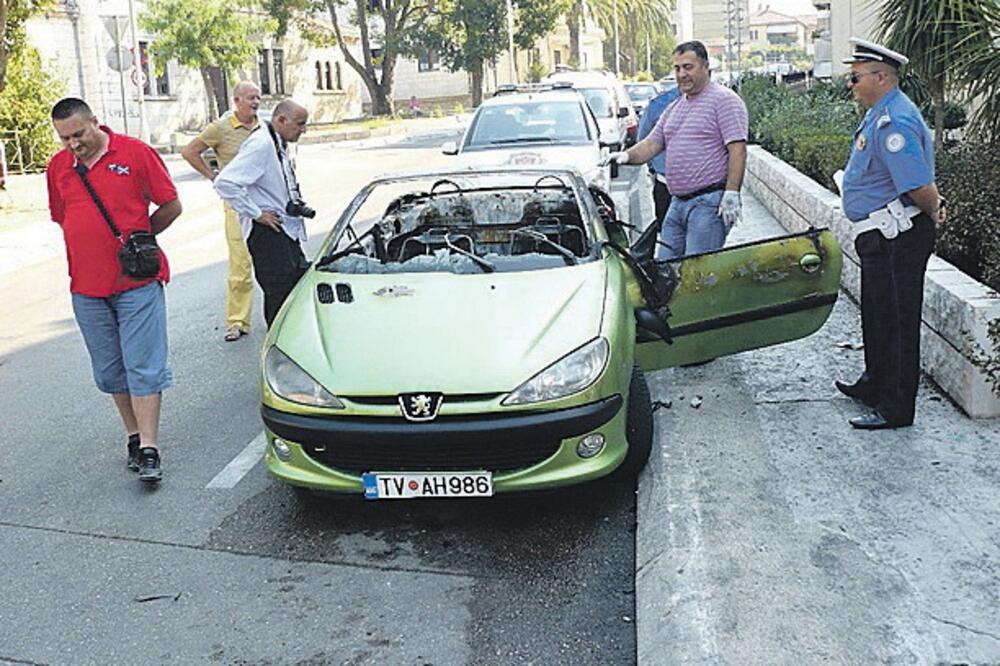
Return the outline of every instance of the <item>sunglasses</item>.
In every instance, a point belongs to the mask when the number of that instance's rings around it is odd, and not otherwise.
[[[868,72],[852,72],[848,77],[849,82],[853,85],[856,85],[860,81],[863,76],[879,74],[881,72],[873,71]]]

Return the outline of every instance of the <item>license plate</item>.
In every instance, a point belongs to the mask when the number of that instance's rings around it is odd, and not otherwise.
[[[493,495],[492,476],[491,472],[437,473],[364,473],[362,477],[365,500],[422,498],[435,497],[488,497]]]

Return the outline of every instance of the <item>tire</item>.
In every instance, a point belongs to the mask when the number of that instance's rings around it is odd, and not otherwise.
[[[625,459],[619,469],[620,474],[629,478],[634,478],[643,470],[647,463],[652,449],[653,431],[653,416],[650,392],[644,374],[636,364],[632,369],[627,407],[626,438],[628,445],[628,451]]]

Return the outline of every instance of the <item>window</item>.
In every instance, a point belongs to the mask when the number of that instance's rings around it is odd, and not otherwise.
[[[316,76],[316,90],[323,90],[323,83],[322,68],[321,64],[318,60],[315,64]]]
[[[557,65],[561,64],[561,51],[557,50],[556,50],[554,51],[553,52],[553,65]]]
[[[141,70],[144,77],[143,95],[148,96],[166,96],[170,94],[169,78],[166,66],[163,72],[160,76],[151,77],[152,68],[148,51],[149,42],[139,42],[140,58]]]
[[[434,51],[424,50],[418,54],[418,71],[421,72],[434,71],[439,69],[440,65],[438,60],[438,56]]]
[[[341,63],[336,61],[335,66],[336,88],[338,90],[343,90],[342,77]]]
[[[274,95],[285,95],[284,74],[283,50],[279,49],[271,49],[271,56],[273,69],[274,87]]]
[[[325,87],[328,91],[333,89],[332,78],[331,66],[330,62],[325,62]]]
[[[262,49],[258,51],[257,60],[261,95],[271,95],[271,88],[269,71],[267,59],[267,50]]]

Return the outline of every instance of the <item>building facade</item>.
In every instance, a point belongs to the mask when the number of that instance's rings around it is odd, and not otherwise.
[[[400,58],[396,65],[393,94],[398,109],[412,97],[417,97],[423,109],[438,103],[444,105],[459,102],[467,106],[471,97],[472,76],[465,70],[450,71],[442,64],[434,53],[426,53],[415,59]],[[560,20],[552,31],[536,40],[532,50],[516,50],[514,74],[512,79],[509,53],[503,51],[493,63],[486,63],[483,80],[484,95],[492,94],[500,84],[514,83],[529,82],[529,73],[536,61],[546,73],[553,71],[557,65],[566,65],[570,60],[570,43],[569,30],[564,20]],[[580,68],[604,68],[603,47],[604,33],[593,21],[586,21],[580,34],[581,45]],[[365,103],[371,102],[365,90]]]
[[[705,44],[710,56],[725,69],[735,64],[750,40],[750,20],[749,0],[677,0],[674,13],[675,19],[677,43],[697,40]]]
[[[140,136],[140,88],[147,135],[152,144],[170,146],[177,132],[198,130],[209,121],[209,101],[201,71],[169,61],[159,75],[149,48],[157,38],[138,27],[134,41],[128,0],[60,0],[55,11],[30,19],[25,27],[29,43],[40,52],[45,67],[65,82],[67,94],[85,99],[102,121],[118,132]],[[208,71],[216,90],[217,106],[221,112],[230,106],[233,86],[240,80],[252,80],[262,88],[262,108],[272,108],[279,100],[292,96],[310,110],[312,123],[331,122],[362,115],[362,85],[359,77],[347,66],[338,47],[315,47],[303,39],[292,27],[281,40],[271,35],[251,35],[247,37],[258,45],[256,61],[230,73],[214,69]],[[345,37],[351,48],[357,50],[358,35],[345,28]],[[136,0],[133,7],[139,16],[145,8],[144,3]],[[138,58],[132,44],[138,40]]]

